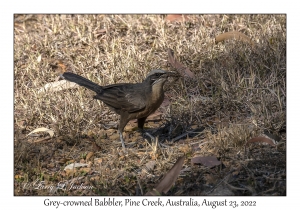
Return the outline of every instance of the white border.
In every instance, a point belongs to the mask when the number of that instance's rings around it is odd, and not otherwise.
[[[298,98],[300,98],[299,90],[296,85],[299,84],[299,36],[299,12],[296,5],[291,2],[273,1],[259,1],[255,0],[249,1],[221,1],[217,0],[211,1],[161,1],[156,0],[148,1],[86,1],[59,1],[55,0],[49,1],[17,1],[12,0],[5,3],[1,2],[0,22],[1,30],[0,36],[1,70],[0,92],[1,98],[1,118],[0,122],[1,134],[1,152],[2,156],[1,161],[1,203],[5,210],[14,207],[36,209],[53,209],[56,207],[44,207],[44,201],[46,197],[14,197],[13,194],[13,14],[16,13],[156,13],[160,14],[171,13],[270,13],[287,13],[287,44],[288,42],[287,62],[288,94],[287,92],[288,106],[287,118],[288,120],[288,139],[287,158],[288,162],[287,183],[287,196],[283,197],[206,197],[209,200],[218,200],[227,199],[240,201],[245,200],[256,200],[258,204],[257,208],[267,207],[271,209],[277,209],[288,206],[289,208],[298,207],[299,193],[299,182],[297,178],[299,173],[298,159],[299,149],[299,133],[297,133],[299,121],[299,107]],[[88,200],[90,197],[49,197],[50,199],[62,201],[69,200]],[[141,207],[122,207],[129,209],[136,209]],[[127,197],[114,197],[119,200],[123,200]],[[205,197],[196,197],[194,198],[204,200]],[[170,197],[175,200],[181,197]],[[166,201],[168,197],[160,197]],[[135,197],[132,199],[144,199]],[[157,199],[157,197],[151,197],[151,199]],[[149,206],[144,208],[154,208]],[[95,207],[99,209],[104,207]]]

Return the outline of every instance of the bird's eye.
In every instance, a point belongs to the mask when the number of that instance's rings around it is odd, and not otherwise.
[[[158,73],[156,73],[155,76],[159,77],[161,75]]]

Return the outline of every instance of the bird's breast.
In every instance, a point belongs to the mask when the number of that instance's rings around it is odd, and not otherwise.
[[[164,93],[163,88],[155,87],[148,93],[145,93],[146,97],[146,106],[144,110],[136,114],[138,115],[134,117],[136,118],[141,118],[146,117],[153,113],[154,112],[159,108],[162,103],[164,99]]]

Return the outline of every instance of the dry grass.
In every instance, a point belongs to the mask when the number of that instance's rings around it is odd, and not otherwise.
[[[199,195],[214,194],[214,189],[228,189],[224,195],[286,195],[286,189],[286,43],[286,15],[193,15],[188,21],[180,23],[167,22],[164,15],[16,15],[14,35],[14,86],[15,134],[14,143],[15,195],[131,195],[135,195],[142,189],[144,193],[151,189],[172,166],[179,156],[186,155],[184,170],[174,186],[167,194],[171,195]],[[165,146],[149,144],[133,129],[128,128],[125,135],[125,143],[128,147],[127,152],[123,152],[115,129],[107,129],[107,125],[118,122],[118,117],[99,101],[93,100],[91,91],[80,88],[49,93],[38,93],[39,89],[49,82],[55,81],[57,74],[49,65],[54,59],[63,59],[71,70],[102,85],[125,82],[141,82],[150,70],[157,69],[173,70],[167,62],[167,48],[173,49],[179,61],[190,69],[196,76],[192,80],[182,79],[170,82],[167,88],[170,105],[161,111],[163,115],[162,120],[147,123],[151,133]],[[62,182],[74,182],[90,186],[94,186],[93,190],[77,190],[49,192],[49,190],[37,190],[24,188],[24,183],[30,183],[36,180],[45,181],[45,185],[50,186]],[[278,137],[281,143],[275,148],[257,143],[250,146],[251,152],[245,153],[244,147],[247,140],[265,133]],[[247,35],[255,42],[254,46],[241,41],[229,40],[215,45],[214,36],[229,31],[239,31]],[[215,155],[222,161],[223,165],[211,169],[190,163],[193,156]],[[34,137],[25,137],[29,132],[40,127],[46,127],[55,131],[55,137],[38,143],[29,143]],[[87,167],[79,169],[74,173],[67,173],[62,169],[71,162],[88,163]],[[157,163],[152,171],[144,170],[146,163],[153,159]],[[187,131],[191,131],[188,137],[175,142],[169,141]],[[93,156],[87,160],[87,154],[94,152]],[[36,139],[46,138],[39,135]]]

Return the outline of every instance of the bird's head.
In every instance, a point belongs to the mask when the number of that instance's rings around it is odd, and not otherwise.
[[[150,82],[152,86],[157,84],[161,84],[162,85],[166,82],[168,77],[173,76],[178,76],[178,74],[174,72],[170,71],[161,70],[159,69],[155,69],[157,70],[152,70],[147,76],[145,80],[146,82],[146,80],[150,81]]]

